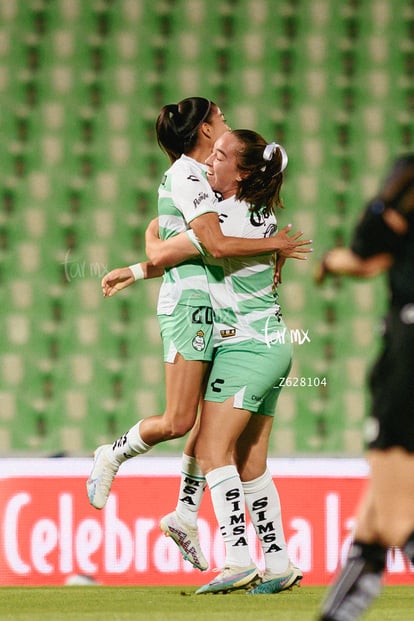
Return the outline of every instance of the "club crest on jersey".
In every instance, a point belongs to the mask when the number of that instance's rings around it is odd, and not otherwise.
[[[197,331],[196,335],[193,340],[192,343],[193,348],[198,351],[203,351],[205,348],[204,332],[202,330],[198,330],[200,331]]]

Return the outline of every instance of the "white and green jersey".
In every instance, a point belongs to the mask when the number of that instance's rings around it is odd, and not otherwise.
[[[216,259],[208,256],[205,260],[210,297],[214,313],[214,343],[215,347],[251,339],[267,343],[269,336],[278,325],[278,315],[280,307],[277,303],[277,294],[272,290],[274,267],[271,253],[249,257],[236,257]],[[233,197],[218,203],[217,209],[223,235],[245,238],[262,238],[274,235],[277,229],[276,217],[272,214],[266,217],[261,214],[252,214],[247,203],[238,201]]]
[[[217,200],[205,176],[206,167],[188,156],[182,155],[166,172],[159,187],[158,197],[159,230],[160,238],[165,240],[189,229],[190,222],[199,216],[211,211],[216,212]],[[178,303],[199,306],[210,306],[210,301],[206,273],[202,259],[197,257],[182,263],[175,267],[165,269],[157,306],[157,313],[170,315]]]

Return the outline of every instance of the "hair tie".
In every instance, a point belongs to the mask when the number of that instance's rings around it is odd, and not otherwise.
[[[274,142],[267,144],[263,152],[263,159],[266,161],[271,161],[275,152],[279,148],[281,152],[282,160],[281,168],[280,173],[286,169],[288,162],[288,157],[286,152],[284,148],[278,143]]]
[[[168,117],[171,119],[175,119],[175,117],[178,111],[178,105],[176,104],[169,104],[168,107]]]

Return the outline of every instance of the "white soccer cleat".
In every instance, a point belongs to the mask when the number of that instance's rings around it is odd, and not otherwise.
[[[109,496],[113,480],[117,473],[119,468],[119,464],[115,465],[109,460],[108,455],[111,445],[102,445],[95,450],[94,457],[94,464],[89,478],[86,484],[89,501],[91,505],[98,509],[102,509],[105,505]]]
[[[255,565],[252,564],[247,567],[225,567],[221,572],[218,577],[207,584],[199,588],[195,594],[220,593],[224,594],[233,591],[253,587],[259,583],[261,579],[259,571]]]
[[[167,537],[171,537],[178,547],[184,559],[188,561],[195,567],[203,571],[208,568],[208,564],[201,549],[197,529],[189,526],[180,520],[175,511],[161,518],[160,527]]]
[[[299,585],[299,583],[303,577],[302,571],[290,562],[289,563],[287,570],[280,574],[271,574],[266,571],[262,577],[262,582],[257,586],[249,591],[248,594],[275,594],[285,590],[291,589],[295,585]]]

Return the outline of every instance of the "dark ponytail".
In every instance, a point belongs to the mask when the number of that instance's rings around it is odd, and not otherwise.
[[[156,122],[156,128],[157,140],[160,147],[168,156],[172,163],[178,159],[182,154],[186,154],[192,151],[196,145],[198,140],[198,130],[202,123],[208,122],[211,113],[215,104],[207,99],[199,97],[191,97],[183,100],[176,104],[168,104],[162,108]]]

